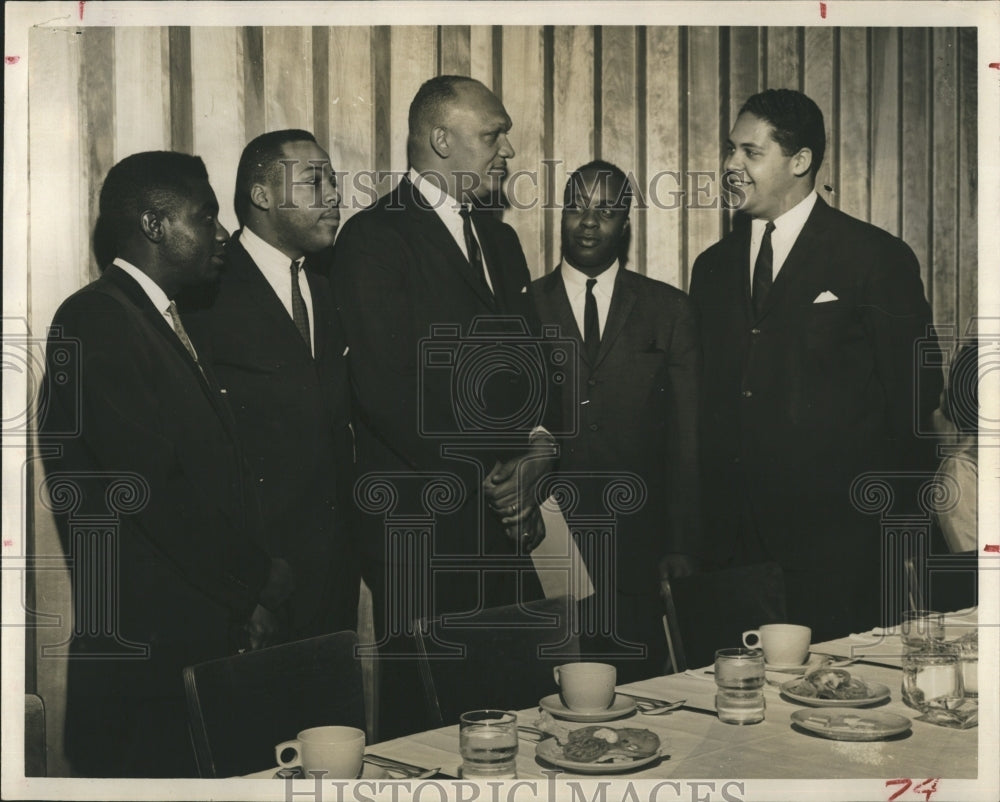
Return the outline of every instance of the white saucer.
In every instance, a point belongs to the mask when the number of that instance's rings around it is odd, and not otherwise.
[[[610,707],[601,711],[586,713],[573,710],[564,705],[558,694],[553,694],[540,700],[539,707],[553,715],[567,720],[579,722],[597,722],[606,721],[622,717],[635,711],[636,707],[635,700],[622,694],[616,694]]]
[[[810,664],[808,661],[803,664],[771,664],[765,663],[765,670],[779,672],[789,674],[803,674],[810,668]]]

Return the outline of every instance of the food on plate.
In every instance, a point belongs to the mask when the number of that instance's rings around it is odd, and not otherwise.
[[[801,680],[788,688],[797,695],[810,698],[843,700],[864,699],[870,695],[867,685],[862,681],[851,676],[850,672],[843,669],[829,668],[820,668],[809,673]]]
[[[568,740],[563,746],[563,753],[567,759],[577,762],[590,762],[619,759],[632,760],[649,757],[657,753],[660,747],[660,739],[655,733],[647,729],[633,728],[614,728],[594,725],[580,728],[570,732]]]

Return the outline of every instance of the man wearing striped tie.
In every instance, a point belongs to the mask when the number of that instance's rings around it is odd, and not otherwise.
[[[328,155],[309,131],[279,130],[259,135],[245,147],[237,168],[235,210],[241,227],[226,248],[226,269],[218,285],[205,297],[184,299],[183,311],[192,339],[210,361],[234,413],[260,499],[269,549],[290,563],[296,588],[282,614],[292,640],[355,628],[360,584],[351,537],[350,517],[353,476],[353,437],[350,424],[347,352],[326,279],[307,269],[307,262],[332,246],[339,224],[339,193]]]
[[[186,723],[182,667],[271,643],[279,633],[278,611],[291,589],[287,564],[269,555],[232,416],[209,364],[189,339],[173,301],[183,290],[218,279],[227,232],[217,220],[218,206],[201,158],[172,152],[148,152],[127,157],[112,168],[101,190],[99,230],[108,260],[101,277],[67,299],[54,316],[47,357],[48,389],[41,412],[41,441],[46,447],[46,487],[69,561],[74,592],[74,635],[70,647],[65,747],[76,775],[96,777],[152,777],[197,776]]]

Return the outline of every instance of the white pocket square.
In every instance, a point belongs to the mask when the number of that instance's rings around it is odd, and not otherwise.
[[[840,300],[836,295],[829,291],[824,291],[814,299],[813,303],[825,303]]]
[[[528,288],[526,284],[525,286],[523,286],[520,292],[523,294],[527,293]]]

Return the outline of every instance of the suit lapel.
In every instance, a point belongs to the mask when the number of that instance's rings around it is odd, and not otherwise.
[[[626,276],[626,270],[624,266],[620,266],[616,279],[610,306],[594,368],[598,367],[607,355],[624,326],[632,310],[636,300],[636,293],[630,285],[631,283]]]
[[[300,353],[304,357],[310,356],[309,350],[292,319],[271,285],[238,240],[238,235],[234,235],[227,249],[227,256],[235,279],[243,282],[247,292],[261,317],[262,328],[267,328],[286,341],[287,353]],[[318,340],[319,327],[316,321],[312,321],[314,340]],[[318,306],[314,296],[313,315]]]
[[[560,267],[556,269],[545,277],[543,285],[546,302],[551,318],[560,328],[560,337],[574,337],[580,344],[580,353],[584,355],[583,342],[583,334],[579,329],[567,294]]]
[[[415,235],[417,239],[422,239],[428,247],[442,252],[445,257],[446,267],[449,273],[457,274],[465,284],[488,309],[496,311],[496,299],[474,275],[466,258],[458,244],[435,210],[431,209],[408,178],[404,177],[400,182],[398,189],[398,196],[401,202],[413,217]],[[498,289],[496,274],[500,272],[496,261],[499,257],[494,252],[493,245],[488,236],[483,236],[482,227],[477,227],[484,256],[495,291]]]
[[[823,221],[830,208],[818,197],[814,207],[775,279],[762,311],[761,318],[780,306],[791,286],[814,266],[826,251],[822,244],[823,232],[827,229]]]

